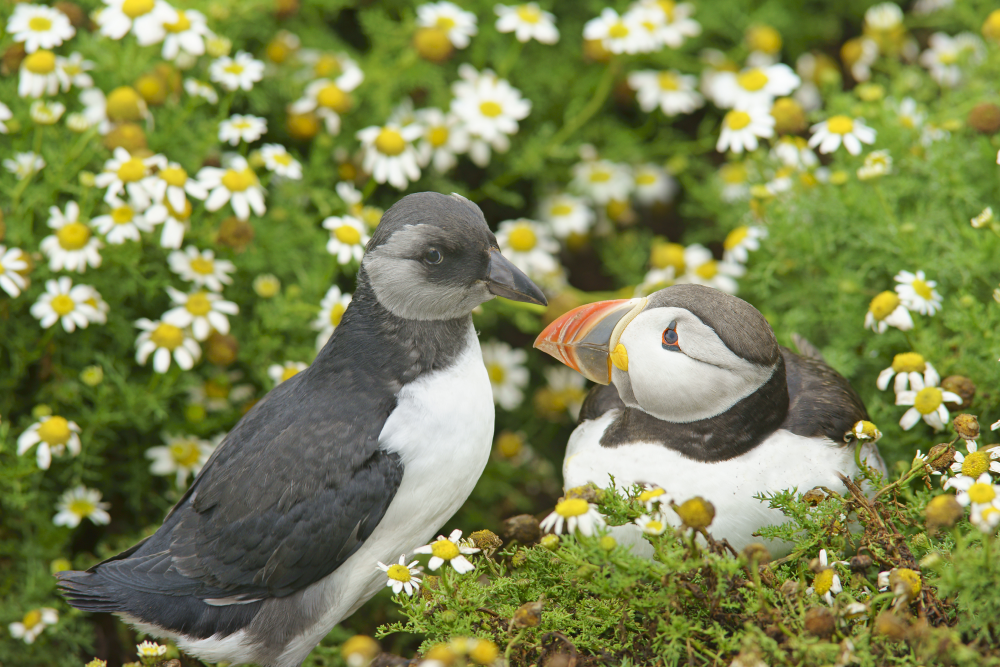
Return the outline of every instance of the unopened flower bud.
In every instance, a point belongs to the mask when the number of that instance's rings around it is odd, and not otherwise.
[[[413,38],[413,47],[421,58],[433,63],[440,63],[446,61],[453,52],[454,48],[445,31],[437,27],[421,27],[415,32]]]
[[[957,434],[962,438],[966,440],[975,440],[980,434],[980,427],[976,416],[962,413],[956,416],[953,420],[953,425]]]
[[[808,491],[802,495],[802,501],[812,506],[818,505],[818,504],[826,499],[826,495],[822,490],[815,488]]]
[[[503,522],[501,532],[505,539],[512,541],[516,541],[523,545],[530,545],[536,543],[541,536],[541,532],[538,520],[533,516],[528,514],[524,514],[509,518]]]
[[[558,549],[560,541],[559,536],[554,534],[545,534],[539,542],[542,547],[552,551]]]
[[[341,647],[341,653],[349,667],[364,667],[370,664],[381,651],[379,644],[371,637],[364,635],[356,635],[346,641]]]
[[[604,493],[593,484],[589,484],[581,486],[574,487],[567,490],[565,496],[567,499],[572,498],[579,498],[591,503],[599,503],[603,499]]]
[[[962,403],[947,403],[948,406],[963,410],[968,409],[971,405],[977,390],[976,386],[969,378],[959,375],[953,375],[947,377],[941,382],[940,387],[942,390],[952,392],[958,395],[962,399]]]
[[[775,120],[774,130],[778,135],[797,134],[805,129],[808,125],[804,110],[800,104],[792,98],[786,97],[775,100],[770,113]]]
[[[617,540],[610,535],[606,535],[600,538],[599,544],[600,548],[605,551],[609,552],[613,550],[617,547]]]
[[[499,655],[499,650],[495,643],[488,640],[479,639],[469,641],[474,643],[469,647],[468,656],[471,661],[480,665],[488,665],[493,663]]]
[[[715,511],[714,505],[700,496],[697,496],[686,501],[679,506],[674,505],[674,509],[685,526],[699,530],[705,529],[714,521]]]
[[[477,548],[481,550],[496,549],[503,545],[501,538],[491,531],[487,529],[472,532],[467,539]]]
[[[990,102],[982,102],[973,107],[968,114],[967,121],[968,125],[979,132],[985,134],[994,134],[1000,130],[1000,106]]]
[[[222,334],[213,330],[205,344],[205,350],[206,358],[209,362],[219,366],[225,367],[231,364],[236,360],[239,350],[239,344],[237,339],[231,334]]]
[[[866,554],[859,554],[852,557],[849,562],[849,565],[852,571],[861,573],[865,572],[869,568],[870,568],[873,562],[872,558]]]
[[[950,528],[963,516],[964,510],[953,494],[945,494],[933,498],[928,504],[925,509],[926,524],[929,531],[933,532],[940,528]]]
[[[113,122],[136,121],[146,116],[146,108],[145,103],[138,92],[130,86],[121,86],[111,91],[107,98],[106,109],[108,118]]]
[[[939,443],[931,448],[927,455],[927,464],[933,470],[938,471],[943,470],[951,466],[955,459],[955,450],[949,443]]]
[[[759,542],[753,542],[744,547],[740,555],[750,563],[757,563],[755,564],[765,563],[771,560],[771,555],[765,545]]]
[[[804,626],[807,632],[817,637],[824,638],[828,638],[832,635],[835,628],[835,618],[832,612],[826,607],[817,606],[811,608],[805,613]]]

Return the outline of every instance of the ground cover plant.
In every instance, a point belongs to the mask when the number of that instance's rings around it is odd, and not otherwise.
[[[700,3],[555,1],[524,5],[273,0],[193,2],[107,1],[4,4],[0,16],[0,665],[156,664],[178,656],[110,618],[80,614],[56,596],[54,571],[87,568],[153,531],[233,424],[267,391],[308,364],[341,319],[369,236],[383,210],[409,191],[457,192],[480,204],[505,253],[547,291],[548,309],[491,301],[474,315],[498,408],[494,455],[469,502],[423,555],[385,565],[387,589],[336,630],[309,656],[308,665],[418,664],[663,665],[1000,664],[999,448],[1000,267],[1000,12],[987,1],[891,3],[705,0]],[[597,299],[644,294],[685,281],[734,292],[762,311],[785,346],[799,334],[856,386],[871,413],[845,446],[877,437],[890,473],[845,481],[847,492],[796,488],[767,499],[790,520],[760,537],[791,544],[787,555],[752,547],[737,554],[712,537],[712,508],[700,499],[675,498],[652,489],[563,491],[558,469],[586,388],[583,378],[529,348],[542,326],[570,308]],[[651,558],[637,557],[602,525],[643,525]]]

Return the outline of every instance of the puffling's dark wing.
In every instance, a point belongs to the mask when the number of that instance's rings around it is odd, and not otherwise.
[[[611,410],[623,410],[625,405],[619,396],[617,388],[613,384],[605,385],[596,384],[589,392],[583,403],[578,420],[578,424],[588,420],[596,419]]]
[[[810,437],[825,436],[838,443],[844,443],[844,434],[852,429],[857,420],[868,420],[868,413],[860,397],[847,380],[823,361],[815,347],[807,343],[809,356],[799,355],[782,346],[781,353],[784,361],[789,397],[789,411],[781,427],[801,436]]]

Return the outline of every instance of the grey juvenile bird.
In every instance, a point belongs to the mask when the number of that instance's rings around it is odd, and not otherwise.
[[[495,296],[544,305],[543,292],[502,255],[478,206],[456,195],[421,193],[404,197],[385,213],[367,248],[354,297],[335,332],[310,367],[277,386],[234,427],[154,535],[88,571],[59,573],[61,592],[73,606],[86,611],[115,613],[132,625],[155,636],[173,639],[181,649],[211,662],[256,663],[270,667],[297,667],[334,625],[354,611],[385,585],[385,574],[376,568],[376,561],[391,562],[428,541],[469,496],[487,462],[493,437],[494,411],[490,383],[470,314],[473,308]]]
[[[762,526],[784,522],[784,516],[753,497],[757,494],[796,487],[802,492],[817,486],[844,488],[836,473],[855,474],[854,446],[845,446],[845,433],[868,415],[862,401],[844,377],[828,366],[814,349],[801,356],[779,345],[769,324],[753,306],[727,293],[697,285],[676,285],[643,298],[598,302],[574,309],[547,326],[534,345],[599,384],[589,393],[567,447],[563,468],[566,489],[592,482],[604,488],[613,474],[617,487],[628,488],[637,483],[662,487],[677,504],[699,495],[714,503],[717,515],[710,531],[739,549],[756,539],[751,534]],[[861,452],[867,463],[885,471],[876,446],[867,443]],[[772,551],[781,551],[785,545],[772,545]]]

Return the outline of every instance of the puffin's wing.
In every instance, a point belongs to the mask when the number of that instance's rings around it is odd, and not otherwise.
[[[838,443],[843,443],[845,433],[851,430],[858,420],[868,420],[868,413],[860,397],[847,380],[819,358],[799,355],[782,346],[781,351],[785,366],[789,398],[789,411],[781,427],[801,436],[810,437],[825,436]]]
[[[131,589],[169,595],[192,596],[218,604],[287,596],[327,576],[355,552],[380,522],[400,483],[404,469],[397,455],[378,448],[379,434],[396,401],[392,393],[374,390],[361,381],[354,383],[345,368],[332,383],[329,377],[315,379],[302,373],[279,385],[235,426],[157,533],[135,550],[92,569]]]
[[[582,405],[577,424],[590,420],[596,419],[611,410],[623,410],[625,405],[619,396],[617,388],[613,384],[605,385],[596,384],[589,392]]]

